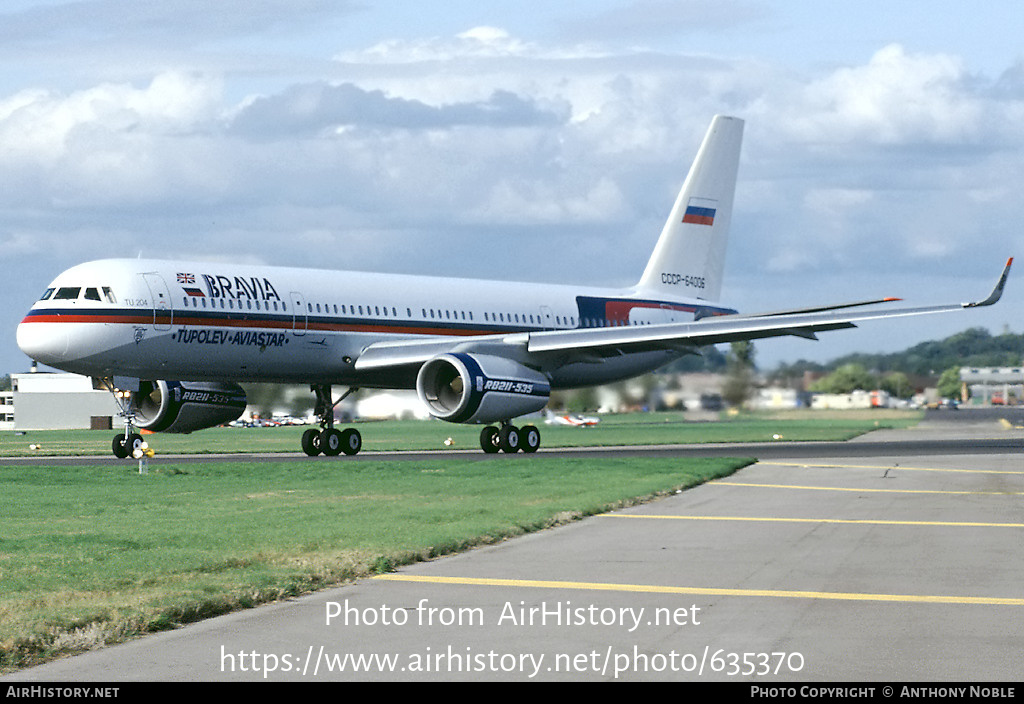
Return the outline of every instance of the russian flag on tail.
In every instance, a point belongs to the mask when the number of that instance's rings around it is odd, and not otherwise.
[[[689,199],[682,221],[684,223],[713,226],[717,207],[717,200],[711,199],[693,197]]]

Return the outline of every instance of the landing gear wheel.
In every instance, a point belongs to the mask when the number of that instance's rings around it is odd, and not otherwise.
[[[498,429],[493,426],[488,426],[482,429],[480,436],[480,444],[484,452],[490,454],[499,452],[501,449],[498,444]]]
[[[112,451],[115,457],[122,459],[127,458],[130,452],[127,444],[125,440],[126,435],[122,433],[115,436],[112,442]]]
[[[302,434],[301,445],[302,449],[307,455],[312,457],[320,454],[320,432],[314,429],[308,429]]]
[[[340,449],[347,455],[356,455],[361,449],[362,444],[361,435],[356,429],[348,428],[340,432]]]
[[[129,437],[127,444],[129,451],[129,456],[135,456],[135,452],[141,449],[145,442],[141,436],[133,433]]]
[[[319,438],[319,446],[324,455],[329,456],[335,456],[341,453],[342,447],[342,433],[336,429],[328,428],[321,432]]]
[[[358,388],[352,386],[337,401],[333,401],[331,386],[327,384],[315,384],[310,387],[316,397],[314,413],[318,419],[321,430],[311,429],[305,431],[302,437],[301,444],[303,451],[310,456],[315,456],[321,453],[328,456],[335,456],[343,452],[348,455],[356,455],[360,450],[362,445],[361,434],[352,428],[341,431],[334,429],[334,408]]]
[[[524,453],[535,453],[540,446],[541,442],[539,430],[535,426],[529,425],[523,427],[520,431],[520,448]]]
[[[499,446],[501,450],[507,453],[514,453],[519,450],[520,436],[520,430],[513,425],[509,424],[501,427],[498,433]]]
[[[127,436],[127,442],[123,433],[115,436],[112,442],[112,449],[113,453],[117,458],[122,459],[132,456],[136,449],[143,444],[143,440],[140,435],[133,433]]]

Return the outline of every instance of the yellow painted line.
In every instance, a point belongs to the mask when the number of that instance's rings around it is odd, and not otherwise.
[[[887,465],[826,464],[820,463],[792,462],[758,461],[758,465],[801,467],[806,468],[891,470],[910,471],[963,473],[999,474],[1016,475],[1024,475],[1024,471],[947,468],[921,467],[912,467],[895,464]]]
[[[457,577],[387,574],[377,576],[372,579],[389,581],[451,585],[559,589],[708,596],[736,596],[884,602],[1024,606],[1024,598],[973,597],[965,596],[912,595],[828,592],[785,590],[736,589],[585,582],[563,581]]]
[[[733,482],[718,480],[710,484],[717,485],[766,488],[775,488],[824,491],[841,491],[867,493],[893,493],[916,494],[940,494],[963,495],[995,495],[1009,496],[1024,495],[1024,492],[989,492],[967,491],[937,490],[882,489],[843,487],[832,487],[754,483]]]
[[[857,524],[880,525],[969,527],[1024,528],[1024,523],[955,522],[949,521],[908,521],[869,519],[833,519],[778,517],[704,516],[641,514],[618,514],[608,513],[597,516],[605,518],[650,519],[675,520],[720,521],[809,523],[830,524]]]

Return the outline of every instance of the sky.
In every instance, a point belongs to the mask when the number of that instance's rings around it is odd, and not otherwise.
[[[1024,256],[1024,16],[1015,0],[942,1],[572,0],[557,2],[310,0],[7,0],[0,11],[0,318],[0,374],[27,370],[29,362],[15,346],[15,326],[57,273],[81,261],[117,256],[177,258],[626,287],[637,281],[712,115],[729,114],[747,121],[721,302],[751,312],[897,295],[913,306],[974,300],[986,296],[1008,256]],[[824,361],[852,351],[887,353],[979,325],[997,333],[1024,332],[1024,273],[1015,271],[999,306],[951,315],[868,323],[856,330],[756,343],[761,368],[802,359]]]

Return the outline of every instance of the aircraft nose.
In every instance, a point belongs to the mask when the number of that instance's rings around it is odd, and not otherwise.
[[[67,353],[69,341],[66,327],[59,323],[37,322],[30,322],[27,318],[19,324],[16,334],[16,340],[19,347],[24,353],[32,359],[48,365],[63,360]]]

